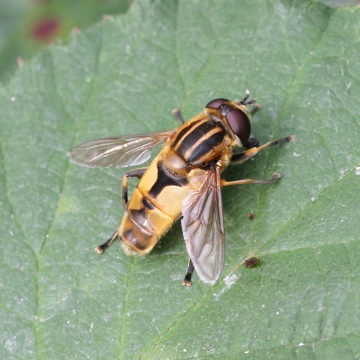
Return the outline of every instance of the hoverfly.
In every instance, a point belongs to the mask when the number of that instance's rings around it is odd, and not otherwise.
[[[148,167],[128,171],[124,176],[122,182],[122,196],[125,213],[120,226],[105,243],[95,248],[99,254],[119,237],[126,255],[144,255],[150,252],[158,241],[181,215],[181,223],[187,251],[190,257],[186,274],[182,284],[191,287],[191,279],[194,267],[202,282],[214,284],[221,274],[224,263],[225,244],[221,188],[225,186],[247,184],[272,184],[281,176],[275,172],[270,180],[245,179],[228,182],[221,178],[221,174],[229,164],[243,163],[261,151],[273,145],[293,141],[293,135],[268,142],[260,147],[256,138],[250,138],[252,116],[260,107],[255,100],[248,100],[249,95],[248,91],[244,98],[238,102],[220,98],[211,101],[206,105],[205,110],[185,123],[177,109],[173,113],[182,124],[177,130],[115,137],[88,141],[73,148],[70,153],[70,160],[79,165],[91,167],[105,167],[113,165],[123,167],[141,164],[150,158],[152,148],[161,143],[165,143],[162,149]],[[128,180],[131,176],[140,179],[129,201],[128,199]],[[233,147],[246,147],[245,151],[233,153]],[[248,109],[248,105],[253,105],[252,109]]]

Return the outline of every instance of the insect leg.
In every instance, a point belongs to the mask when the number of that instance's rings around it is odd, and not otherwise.
[[[119,236],[118,230],[116,231],[115,231],[113,235],[104,243],[96,247],[95,250],[96,251],[100,254],[108,247],[112,244],[115,239]]]
[[[130,177],[134,177],[141,178],[144,173],[146,170],[146,168],[138,168],[140,169],[135,169],[128,172],[124,175],[122,182],[122,191],[123,205],[125,209],[128,202],[128,178]],[[118,230],[114,232],[114,233],[106,242],[96,247],[95,250],[100,254],[108,247],[112,244],[115,239],[119,236]]]
[[[277,173],[273,173],[272,178],[268,180],[262,180],[248,179],[244,179],[235,181],[227,182],[226,180],[222,179],[221,180],[221,186],[239,185],[254,184],[269,184],[273,183],[278,179],[282,176],[281,175]]]
[[[191,286],[192,286],[192,282],[191,279],[194,268],[194,266],[191,259],[189,259],[188,265],[187,272],[183,281],[182,280],[182,285]]]
[[[261,109],[261,106],[259,104],[255,103],[253,108],[250,110],[250,114],[253,115],[259,110]]]
[[[271,146],[288,142],[293,142],[294,140],[293,134],[284,138],[268,142],[265,144],[258,147],[254,147],[247,150],[243,152],[236,154],[234,154],[231,158],[231,164],[236,164],[244,162],[249,159],[256,155],[259,151],[263,150]]]
[[[180,110],[179,109],[175,109],[172,111],[172,115],[180,122],[180,125],[183,125],[185,122],[180,113]]]
[[[145,172],[147,168],[138,168],[140,169],[135,169],[127,172],[123,177],[122,182],[122,200],[124,209],[126,209],[126,208],[128,201],[128,178],[131,177],[135,177],[139,179],[140,179]]]

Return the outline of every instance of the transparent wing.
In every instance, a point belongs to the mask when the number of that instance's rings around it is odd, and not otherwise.
[[[194,265],[196,271],[201,280],[206,283],[214,284],[219,277],[223,268],[224,262],[224,235],[223,212],[221,191],[220,174],[219,168],[207,171],[198,169],[194,171],[194,176],[189,178],[192,189],[184,199],[182,211],[183,217],[181,224],[188,253]]]
[[[69,152],[70,161],[79,165],[91,167],[107,167],[113,165],[123,167],[137,165],[142,163],[149,159],[151,155],[151,149],[155,146],[167,140],[170,136],[174,134],[176,130],[171,131],[148,133],[99,139],[93,140],[79,144]]]

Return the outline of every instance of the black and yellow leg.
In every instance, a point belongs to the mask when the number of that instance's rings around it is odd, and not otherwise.
[[[191,281],[193,270],[194,272],[194,266],[191,259],[189,259],[188,265],[187,272],[183,281],[182,280],[182,285],[188,286],[192,286],[192,281]]]
[[[147,168],[138,168],[140,169],[135,169],[127,172],[123,177],[122,182],[122,200],[124,209],[126,209],[126,208],[128,201],[128,178],[131,177],[135,177],[139,179],[140,179],[145,172]]]
[[[249,149],[243,152],[236,154],[234,154],[231,158],[231,164],[238,164],[246,161],[254,156],[259,152],[271,146],[294,141],[293,135],[291,135],[284,138],[267,142],[266,144],[256,147],[249,148]]]
[[[277,179],[281,178],[281,175],[277,173],[273,173],[272,178],[268,180],[264,180],[248,179],[244,179],[235,181],[227,182],[226,180],[222,179],[221,180],[221,185],[222,187],[234,185],[238,185],[257,184],[270,184],[276,182]]]
[[[110,246],[119,235],[118,231],[119,230],[115,231],[113,235],[104,243],[100,245],[95,248],[95,251],[100,254],[108,247]]]

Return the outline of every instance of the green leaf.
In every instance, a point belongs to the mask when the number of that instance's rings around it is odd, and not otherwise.
[[[83,30],[92,24],[99,21],[102,17],[112,14],[116,14],[125,13],[129,6],[130,0],[109,0],[105,1],[91,0],[79,0],[75,1],[69,0],[35,1],[20,0],[2,0],[0,4],[0,81],[5,84],[10,80],[17,67],[17,62],[20,64],[27,60],[41,49],[52,41],[59,41],[60,38],[65,40],[74,28],[79,28]]]
[[[186,358],[251,359],[354,359],[360,356],[360,323],[359,158],[360,64],[358,60],[360,41],[360,10],[356,8],[331,9],[323,5],[304,1],[235,1],[181,2],[163,1],[134,3],[127,15],[110,19],[83,33],[74,34],[67,46],[54,45],[17,71],[10,84],[0,90],[0,162],[1,300],[0,321],[2,325],[0,358],[13,359],[86,359],[182,359]],[[147,257],[127,257],[117,242],[100,257],[92,249],[110,236],[117,227],[123,214],[121,203],[121,179],[126,169],[87,169],[69,163],[66,153],[79,142],[106,136],[172,129],[178,125],[169,112],[179,106],[185,119],[202,111],[207,102],[217,97],[242,98],[247,88],[262,106],[253,123],[253,134],[263,143],[293,133],[296,142],[269,149],[247,163],[229,168],[223,176],[228,180],[247,178],[268,179],[275,170],[284,176],[278,184],[230,187],[223,190],[226,236],[226,263],[220,280],[213,287],[203,283],[195,275],[192,289],[180,286],[188,261],[178,221]],[[242,262],[251,255],[261,258],[260,264],[247,270]],[[248,219],[248,212],[254,212],[254,221]]]

